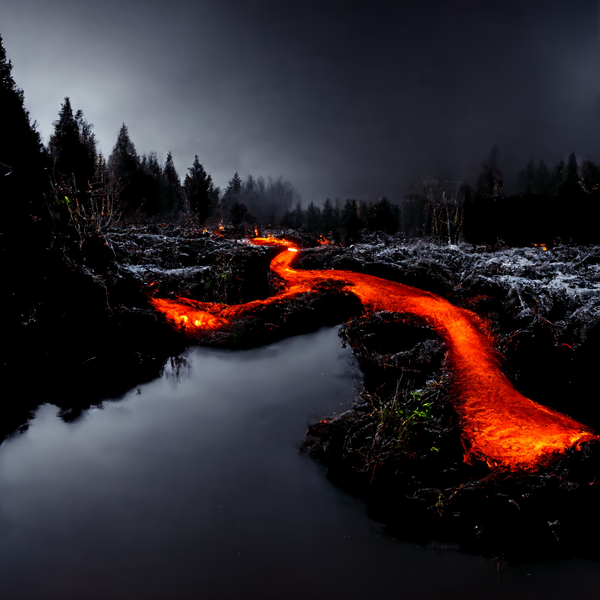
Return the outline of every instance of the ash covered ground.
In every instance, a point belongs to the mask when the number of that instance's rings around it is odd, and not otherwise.
[[[35,294],[17,294],[14,306],[19,321],[11,331],[13,351],[4,357],[5,374],[25,380],[33,365],[43,386],[27,383],[21,397],[4,402],[4,435],[26,423],[29,412],[44,400],[43,389],[59,385],[64,418],[73,418],[86,407],[154,377],[188,345],[199,343],[241,348],[260,345],[327,325],[343,323],[342,339],[351,346],[364,375],[364,388],[354,408],[343,415],[334,415],[311,427],[302,445],[304,452],[328,465],[330,479],[365,501],[372,516],[385,523],[391,534],[425,543],[450,542],[465,550],[517,560],[575,555],[597,557],[593,534],[600,525],[594,515],[600,482],[597,443],[558,457],[537,473],[505,473],[479,462],[464,463],[459,420],[452,403],[452,373],[446,368],[444,342],[424,322],[404,314],[365,314],[357,299],[338,285],[324,285],[310,293],[271,306],[230,330],[194,340],[171,327],[151,307],[147,297],[182,297],[232,304],[267,298],[282,287],[268,269],[276,249],[252,246],[231,235],[219,235],[181,224],[126,223],[85,241],[80,248],[64,242],[47,251],[33,276],[38,283]],[[309,234],[278,231],[302,246],[296,268],[352,270],[404,283],[439,295],[482,316],[496,341],[504,370],[519,391],[531,399],[555,408],[600,432],[599,396],[594,385],[600,335],[600,248],[571,246],[512,248],[439,245],[380,234],[363,236],[362,241],[348,247],[321,245]]]

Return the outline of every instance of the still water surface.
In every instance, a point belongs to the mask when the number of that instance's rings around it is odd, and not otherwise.
[[[195,348],[186,355],[188,365],[177,375],[169,368],[164,376],[68,424],[57,418],[54,405],[42,405],[27,432],[6,441],[0,449],[0,597],[4,599],[225,599],[234,598],[281,599],[448,598],[563,598],[599,589],[600,564],[575,560],[499,569],[493,561],[452,551],[442,552],[387,538],[379,525],[368,518],[363,505],[328,483],[325,469],[297,452],[298,444],[309,424],[334,411],[343,412],[356,396],[357,373],[348,350],[342,349],[335,329],[326,329],[259,349],[240,352]]]

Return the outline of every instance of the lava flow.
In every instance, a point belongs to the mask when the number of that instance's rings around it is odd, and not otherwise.
[[[582,443],[599,438],[590,429],[567,416],[536,403],[517,392],[501,371],[491,336],[478,316],[468,310],[459,308],[440,297],[413,287],[372,276],[348,271],[295,270],[291,266],[298,249],[290,242],[274,238],[256,238],[249,241],[256,245],[277,245],[286,248],[271,261],[271,269],[285,281],[287,289],[269,298],[235,306],[201,302],[180,298],[176,301],[151,299],[156,309],[164,313],[172,324],[182,328],[190,335],[204,331],[223,329],[252,309],[310,291],[319,282],[338,281],[361,300],[366,310],[409,313],[421,316],[442,336],[448,347],[447,361],[453,370],[457,395],[456,408],[462,418],[465,463],[475,459],[484,460],[487,464],[513,470],[534,470],[545,464],[555,453],[563,453],[568,448],[580,449]]]

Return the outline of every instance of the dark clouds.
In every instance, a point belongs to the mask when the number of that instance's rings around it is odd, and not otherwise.
[[[501,163],[507,171],[515,170],[532,155],[554,162],[570,151],[600,160],[600,72],[597,1],[553,2],[458,0],[409,2],[300,1],[241,1],[169,2],[4,0],[0,8],[0,30],[18,83],[26,93],[26,103],[46,140],[64,95],[93,122],[104,153],[108,155],[124,120],[139,152],[157,151],[162,158],[171,149],[181,176],[197,154],[219,185],[224,185],[234,172],[283,176],[296,185],[305,202],[339,196],[373,198],[383,193],[399,199],[411,178],[426,171],[456,178],[472,177],[493,144],[499,144]]]

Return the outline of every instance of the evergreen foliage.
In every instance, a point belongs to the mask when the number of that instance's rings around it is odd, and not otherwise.
[[[490,202],[477,195],[465,204],[465,239],[473,243],[505,243],[512,246],[527,245],[534,243],[551,243],[555,241],[589,243],[600,241],[600,236],[596,225],[600,217],[600,169],[589,159],[578,163],[575,153],[571,152],[566,161],[560,160],[551,170],[542,159],[537,164],[531,159],[519,174],[521,194],[505,197],[495,202]]]
[[[184,198],[180,179],[175,168],[171,152],[169,151],[163,168],[162,175],[164,181],[166,185],[166,206],[162,207],[161,208],[163,212],[178,212],[184,210]]]
[[[27,182],[31,184],[31,176],[42,168],[43,161],[43,148],[39,134],[36,129],[36,123],[31,123],[29,113],[24,106],[24,92],[16,84],[12,75],[12,63],[8,58],[0,35],[0,105],[3,111],[3,118],[0,122],[0,177],[9,180],[27,176]]]
[[[392,234],[396,232],[398,228],[398,224],[396,216],[393,211],[390,203],[385,197],[381,197],[378,201],[368,212],[367,219],[367,226],[370,231],[383,231],[389,234]]]
[[[74,115],[69,97],[65,97],[64,101],[61,106],[57,120],[53,122],[54,130],[50,137],[48,145],[48,151],[52,161],[54,177],[57,181],[62,178],[70,180],[74,177],[76,186],[79,191],[84,190],[86,183],[94,176],[97,155],[95,135],[91,132],[93,125],[85,119],[80,109]]]
[[[37,235],[32,236],[31,246],[38,244],[43,247],[46,243],[44,235],[39,235],[40,224],[47,216],[42,195],[47,188],[48,180],[43,170],[47,163],[47,158],[35,122],[31,122],[29,113],[24,107],[24,92],[16,84],[12,75],[12,62],[8,60],[1,35],[0,38],[0,105],[2,109],[2,120],[0,120],[0,196],[3,200],[3,217],[0,221],[0,231],[3,236],[3,246],[6,250],[10,245],[9,238],[25,235],[35,230]]]
[[[212,213],[218,200],[218,195],[214,187],[211,176],[207,174],[203,166],[199,161],[198,155],[195,155],[194,161],[192,165],[188,170],[185,182],[185,192],[190,208],[193,213],[197,214],[200,223],[204,223]]]
[[[123,123],[118,135],[117,140],[109,157],[108,162],[108,166],[110,174],[110,181],[113,186],[119,181],[126,184],[140,167],[139,160],[135,147],[130,138],[127,126]]]

